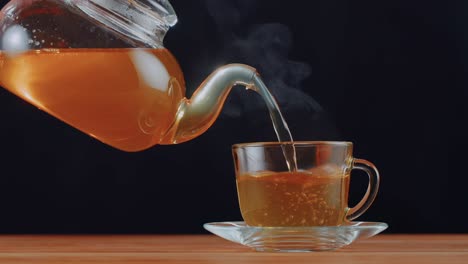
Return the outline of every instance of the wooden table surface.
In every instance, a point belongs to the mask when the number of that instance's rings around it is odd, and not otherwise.
[[[0,235],[0,263],[46,263],[50,264],[61,263],[130,263],[135,264],[146,263],[205,263],[209,264],[222,263],[314,263],[342,264],[347,263],[422,263],[426,264],[437,263],[461,263],[468,264],[468,235],[388,235],[382,234],[372,238],[358,241],[351,245],[336,251],[328,252],[298,253],[272,253],[256,252],[246,247],[235,244],[212,235],[132,235],[128,236],[112,235]]]

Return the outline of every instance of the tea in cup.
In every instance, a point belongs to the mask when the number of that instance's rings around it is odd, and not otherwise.
[[[237,188],[240,208],[242,216],[247,225],[252,226],[275,227],[300,226],[339,226],[358,217],[368,209],[376,196],[379,184],[379,174],[375,166],[366,160],[352,158],[352,142],[310,142],[278,142],[237,144],[233,146],[233,155],[235,163]],[[369,177],[369,183],[367,191],[363,199],[353,208],[348,208],[348,200],[350,175],[353,168],[365,171]],[[292,143],[295,153],[295,170],[291,171],[285,161],[285,149],[290,148]]]

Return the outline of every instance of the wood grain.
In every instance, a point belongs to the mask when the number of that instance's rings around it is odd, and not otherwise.
[[[2,235],[0,239],[0,263],[30,263],[34,264],[77,263],[130,263],[134,264],[147,263],[208,263],[270,263],[368,263],[458,263],[468,264],[468,235],[380,235],[370,239],[359,241],[345,248],[331,252],[299,253],[267,253],[255,252],[248,248],[241,246],[211,235],[103,235],[99,236],[93,235]]]

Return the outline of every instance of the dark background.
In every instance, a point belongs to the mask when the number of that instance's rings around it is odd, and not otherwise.
[[[388,232],[418,233],[423,232],[468,232],[467,217],[467,123],[468,4],[463,1],[392,0],[370,1],[319,0],[315,1],[243,0],[171,0],[180,21],[167,35],[165,44],[178,59],[184,72],[189,96],[206,76],[218,66],[231,62],[247,63],[257,68],[278,99],[296,140],[346,140],[355,142],[355,156],[372,160],[378,167],[382,177],[380,193],[370,210],[358,219],[365,221],[383,221],[389,223]],[[230,146],[235,143],[276,140],[267,113],[257,95],[242,89],[233,91],[219,119],[205,134],[189,142],[171,146],[156,146],[143,152],[127,153],[109,147],[42,112],[2,89],[0,93],[1,146],[0,179],[0,233],[200,233],[204,222],[240,220]],[[352,202],[362,195],[365,178],[356,173],[352,187]]]

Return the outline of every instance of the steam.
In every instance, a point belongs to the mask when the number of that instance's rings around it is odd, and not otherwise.
[[[256,68],[271,92],[276,98],[283,112],[298,111],[318,114],[323,111],[322,107],[312,98],[300,89],[302,82],[310,76],[312,72],[311,67],[305,63],[289,60],[289,54],[293,43],[291,30],[283,24],[275,23],[253,25],[246,22],[258,7],[258,2],[254,0],[205,0],[209,14],[215,23],[224,48],[220,53],[220,57],[225,63],[236,62],[247,64]],[[234,89],[230,98],[226,104],[223,113],[232,116],[239,116],[244,112],[251,112],[265,107],[260,98],[252,96],[243,96],[239,93],[246,93],[239,89]]]

